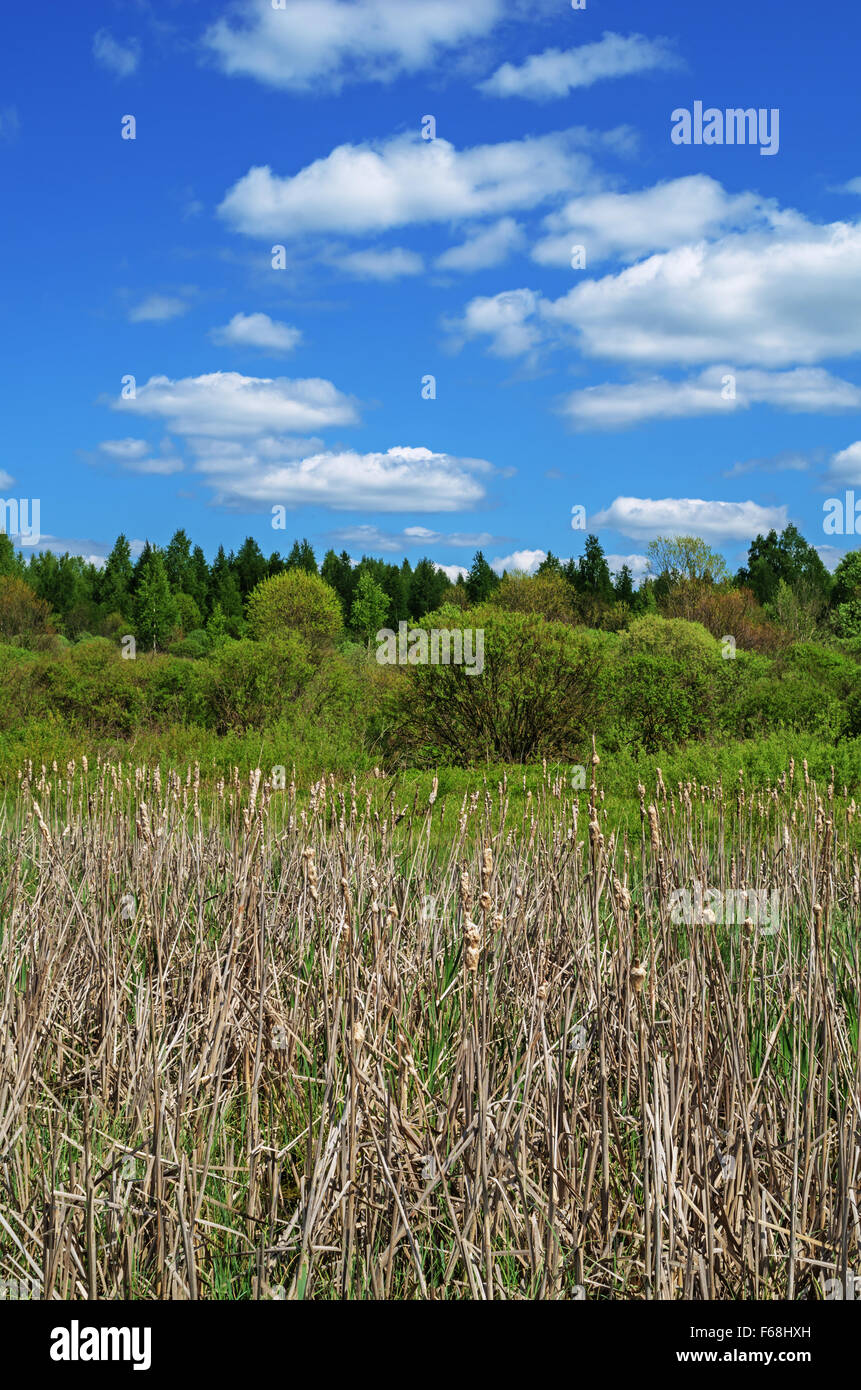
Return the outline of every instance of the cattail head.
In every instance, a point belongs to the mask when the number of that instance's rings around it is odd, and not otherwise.
[[[639,958],[635,957],[632,963],[629,974],[629,980],[632,988],[636,995],[640,993],[646,978],[647,973]]]

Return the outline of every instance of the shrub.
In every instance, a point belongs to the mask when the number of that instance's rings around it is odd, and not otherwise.
[[[605,637],[546,620],[535,614],[508,613],[489,602],[465,614],[451,605],[426,616],[416,627],[427,630],[461,627],[466,616],[468,627],[484,633],[484,670],[470,675],[465,665],[410,665],[399,668],[385,705],[389,723],[387,742],[390,753],[399,760],[430,762],[445,760],[461,765],[486,761],[522,762],[545,755],[564,757],[583,747],[598,718],[601,675],[605,660]]]
[[[230,730],[259,729],[285,715],[307,685],[313,670],[307,643],[295,632],[288,633],[258,644],[249,640],[226,640],[206,662],[204,675],[207,691],[207,714],[217,733],[222,734]]]
[[[335,642],[341,632],[343,624],[342,609],[336,592],[317,575],[296,567],[261,582],[249,596],[247,612],[248,627],[251,637],[261,639],[291,632],[302,638],[311,652],[318,656]]]

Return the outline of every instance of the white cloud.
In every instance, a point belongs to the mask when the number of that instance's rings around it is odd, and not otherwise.
[[[373,524],[360,524],[340,529],[331,533],[331,537],[339,543],[361,545],[368,550],[377,550],[392,553],[440,544],[474,550],[492,544],[498,539],[489,533],[442,533],[423,526],[408,526],[398,533],[386,533]]]
[[[212,330],[210,336],[215,343],[230,346],[260,348],[276,353],[287,353],[294,349],[301,340],[302,335],[300,330],[283,322],[271,319],[267,314],[261,312],[246,314],[239,312],[233,316],[227,325]]]
[[[606,383],[570,393],[562,403],[559,411],[581,429],[623,428],[653,420],[687,418],[704,415],[721,415],[762,403],[792,412],[856,410],[861,404],[861,389],[830,374],[822,368],[798,368],[784,372],[745,370],[734,372],[727,366],[713,366],[694,377],[675,381],[659,376],[629,383]],[[735,397],[723,395],[730,389],[729,377],[735,385]]]
[[[113,459],[125,463],[141,459],[146,456],[150,447],[147,441],[131,437],[127,437],[120,440],[109,440],[101,442],[98,447],[103,452]]]
[[[646,363],[728,361],[778,366],[857,354],[861,349],[861,225],[837,223],[822,227],[795,224],[790,232],[733,234],[714,244],[701,243],[658,254],[619,273],[583,283],[555,302],[545,302],[540,309],[547,323],[558,331],[571,331],[586,354]]]
[[[448,321],[446,326],[463,340],[483,335],[490,337],[489,351],[501,357],[515,357],[530,352],[540,344],[543,336],[541,326],[536,317],[541,298],[528,288],[501,292],[495,296],[474,298],[467,306],[462,319]]]
[[[0,469],[0,488],[7,489],[13,485],[15,481],[14,477],[4,470]]]
[[[702,173],[663,182],[635,192],[600,192],[570,200],[563,208],[548,215],[543,224],[547,235],[536,243],[531,257],[540,264],[569,267],[574,244],[585,248],[587,266],[612,255],[629,260],[735,230],[777,225],[786,219],[772,199],[763,199],[754,193],[728,194],[716,179]]]
[[[831,545],[823,544],[813,546],[828,571],[833,573],[841,559],[846,555],[847,551],[838,549]]]
[[[504,292],[495,299],[507,305],[504,340],[499,341],[484,299],[473,300],[453,326],[467,337],[489,334],[493,351],[506,355],[533,350],[538,345],[565,345],[584,355],[641,364],[726,362],[769,367],[811,364],[823,359],[856,355],[861,349],[861,223],[809,224],[795,214],[771,214],[773,228],[730,234],[712,243],[701,241],[649,257],[616,273],[582,282],[554,301],[527,289]]]
[[[771,473],[787,471],[792,472],[806,472],[810,470],[813,460],[810,456],[803,454],[796,450],[788,450],[771,457],[757,457],[737,462],[729,469],[724,471],[723,476],[727,478],[741,476],[753,471]]]
[[[435,260],[437,269],[466,272],[489,268],[502,263],[515,251],[521,249],[525,241],[523,229],[513,218],[507,217],[484,229],[474,230],[463,244],[448,249]]]
[[[565,97],[571,90],[589,87],[601,80],[632,75],[655,70],[672,70],[684,66],[669,40],[662,38],[653,39],[637,34],[626,36],[606,31],[600,40],[565,50],[552,48],[530,56],[520,67],[506,61],[488,80],[479,84],[479,90],[491,96],[504,97],[517,96],[541,101]]]
[[[861,194],[861,177],[854,177],[843,184],[836,187],[831,191],[842,192],[853,194]]]
[[[331,451],[298,458],[278,459],[277,441],[271,441],[268,451],[259,451],[256,440],[247,445],[217,446],[210,454],[204,441],[196,441],[199,471],[210,475],[210,481],[218,490],[216,501],[223,503],[300,505],[314,504],[334,510],[397,512],[449,512],[471,508],[483,500],[486,492],[477,474],[489,473],[492,467],[484,460],[459,458],[420,447],[395,446],[386,451],[361,454],[352,450]]]
[[[188,306],[184,301],[176,297],[154,294],[149,296],[137,306],[130,311],[128,316],[130,322],[162,322],[181,316],[187,312]]]
[[[500,575],[507,570],[510,571],[515,570],[530,574],[534,573],[546,557],[546,552],[540,549],[534,550],[523,549],[504,557],[491,560],[491,568]]]
[[[649,539],[657,535],[696,535],[709,541],[747,540],[772,529],[783,530],[787,523],[787,507],[764,507],[751,501],[735,502],[680,498],[648,499],[618,496],[609,507],[590,518],[590,528],[595,530],[609,528],[638,540]]]
[[[287,239],[322,231],[350,235],[373,233],[411,225],[498,216],[516,209],[531,208],[593,182],[590,159],[581,148],[595,138],[582,128],[459,150],[442,137],[425,143],[419,135],[400,135],[382,142],[340,146],[292,176],[275,176],[269,166],[254,166],[229,189],[217,212],[234,230],[250,236]]]
[[[419,274],[424,270],[424,264],[421,256],[402,247],[368,249],[337,256],[336,265],[359,278],[383,281]]]
[[[98,64],[118,77],[130,76],[136,71],[140,58],[140,42],[135,38],[130,38],[124,43],[115,40],[107,29],[99,29],[94,36],[92,48],[93,55]]]
[[[627,555],[613,554],[607,554],[605,558],[611,575],[617,576],[624,565],[628,566],[635,584],[642,580],[649,572],[649,564],[647,556],[636,553]]]
[[[145,475],[156,475],[167,476],[182,471],[184,467],[182,460],[176,456],[169,439],[163,440],[160,455],[151,455],[150,446],[146,441],[130,437],[120,440],[112,440],[104,441],[99,444],[99,450],[121,466],[128,472]]]
[[[269,431],[291,433],[357,423],[358,416],[354,402],[337,390],[331,382],[323,379],[253,378],[234,372],[217,372],[192,378],[172,380],[165,376],[154,377],[138,388],[134,399],[112,398],[109,404],[117,411],[165,419],[178,434],[219,438],[239,437]]]
[[[457,583],[458,578],[466,578],[469,572],[465,567],[457,565],[447,565],[434,562],[437,570],[445,574],[449,581],[453,584]]]
[[[828,472],[829,481],[851,484],[861,485],[861,440],[838,452],[831,459]]]
[[[415,72],[436,62],[452,47],[487,35],[506,10],[502,0],[425,0],[411,4],[401,0],[286,0],[282,9],[274,9],[270,0],[245,0],[235,22],[220,17],[204,34],[204,44],[225,74],[249,76],[271,87],[301,92],[339,89],[344,83],[360,80],[388,82],[404,72]]]

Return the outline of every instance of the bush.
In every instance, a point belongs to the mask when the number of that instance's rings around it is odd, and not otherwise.
[[[473,633],[483,632],[484,672],[469,674],[466,665],[419,664],[400,667],[384,704],[389,720],[387,742],[389,753],[399,761],[433,763],[446,760],[462,766],[485,761],[518,763],[547,756],[566,757],[583,748],[597,721],[607,638],[530,614],[502,612],[494,603],[487,603],[465,614],[451,605],[427,616],[415,627],[425,630],[462,628],[465,616]]]
[[[204,674],[207,693],[207,715],[217,733],[223,734],[230,730],[259,729],[287,714],[310,680],[313,668],[306,642],[297,633],[293,632],[258,644],[247,639],[225,641],[206,662]]]
[[[299,568],[294,568],[261,582],[249,596],[247,611],[248,629],[251,637],[259,639],[294,633],[306,643],[310,653],[319,658],[338,638],[343,626],[343,615],[339,599],[335,591],[318,576]]]
[[[199,659],[207,655],[212,649],[212,639],[205,629],[199,628],[188,632],[184,639],[172,644],[170,648],[170,654],[179,657],[194,659]]]

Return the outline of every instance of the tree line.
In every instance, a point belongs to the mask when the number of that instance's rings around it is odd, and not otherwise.
[[[319,576],[338,597],[347,635],[365,643],[381,625],[420,620],[446,603],[465,610],[494,600],[503,607],[539,612],[543,617],[620,631],[634,618],[653,612],[700,621],[713,632],[716,625],[743,640],[749,628],[762,644],[784,632],[797,641],[826,631],[842,639],[861,635],[861,551],[850,551],[830,575],[815,548],[790,524],[779,534],[773,530],[751,542],[746,564],[731,576],[721,555],[696,537],[658,537],[647,545],[648,573],[638,585],[627,564],[613,576],[597,535],[587,535],[582,555],[564,561],[549,552],[533,577],[496,573],[479,549],[467,573],[452,581],[430,558],[396,563],[365,555],[355,564],[346,551],[327,550],[320,565],[308,539],[296,540],[286,557],[275,551],[267,557],[253,537],[247,537],[235,553],[220,546],[212,563],[180,528],[163,548],[147,542],[134,560],[128,538],[121,533],[102,567],[78,556],[42,551],[27,558],[0,532],[0,640],[27,640],[35,634],[57,634],[72,642],[87,636],[120,637],[131,632],[145,647],[164,650],[185,642],[192,656],[223,639],[246,636],[249,598],[263,581],[293,569]]]

